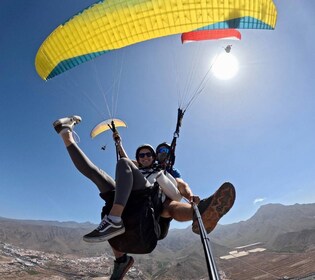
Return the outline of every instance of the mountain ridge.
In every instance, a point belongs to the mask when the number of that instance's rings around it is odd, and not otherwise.
[[[218,225],[209,236],[213,253],[220,268],[228,275],[237,275],[238,279],[251,279],[242,276],[237,258],[227,261],[220,258],[234,252],[240,251],[249,252],[245,245],[252,244],[260,244],[251,248],[263,247],[266,252],[258,253],[252,253],[248,260],[253,262],[252,267],[260,267],[262,259],[267,269],[284,259],[290,260],[290,265],[301,269],[304,274],[312,273],[312,266],[315,267],[315,245],[315,203],[313,204],[296,204],[292,205],[272,204],[261,206],[255,214],[247,220],[227,225]],[[87,223],[28,220],[17,220],[0,217],[0,242],[17,246],[21,248],[41,251],[51,253],[56,253],[66,256],[94,258],[106,254],[111,255],[111,250],[107,242],[94,244],[86,243],[81,239],[83,235],[96,227],[93,223]],[[193,233],[190,226],[185,229],[171,229],[165,239],[158,242],[156,249],[149,255],[134,255],[135,260],[136,272],[141,274],[142,279],[200,279],[207,278],[207,271],[203,248],[200,241],[200,236]],[[246,271],[247,275],[259,276],[259,270]],[[308,262],[302,261],[305,255],[309,256]],[[292,269],[291,276],[295,275]],[[284,256],[279,259],[279,254]]]

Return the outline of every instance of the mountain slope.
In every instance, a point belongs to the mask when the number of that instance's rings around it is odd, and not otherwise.
[[[268,204],[259,208],[255,215],[248,220],[233,224],[222,226],[218,226],[211,235],[214,241],[219,244],[225,245],[232,248],[238,246],[258,242],[263,242],[268,249],[278,249],[275,243],[279,242],[278,236],[288,233],[299,232],[303,230],[315,230],[315,204],[298,204],[286,206],[279,204]],[[309,240],[305,240],[305,249],[311,246],[311,239]]]
[[[313,264],[312,257],[308,257],[308,263],[303,264],[303,254],[313,256],[315,248],[315,204],[295,205],[286,206],[278,204],[269,204],[261,207],[254,216],[248,220],[228,225],[218,225],[214,231],[209,235],[212,245],[212,249],[219,267],[231,275],[238,275],[238,279],[246,279],[243,270],[244,266],[240,261],[247,259],[244,257],[228,261],[217,259],[221,256],[227,255],[237,247],[258,242],[261,242],[263,247],[267,249],[266,253],[259,253],[248,257],[247,262],[252,262],[250,272],[253,277],[260,277],[259,270],[261,260],[266,268],[271,270],[273,266],[285,267],[286,261],[293,267],[301,266],[302,273],[311,273]],[[81,224],[72,222],[65,223],[42,221],[25,221],[0,218],[0,242],[8,243],[24,248],[49,252],[56,252],[64,255],[81,256],[99,256],[105,253],[111,255],[111,250],[107,243],[89,244],[84,242],[81,237],[96,226],[88,223]],[[190,227],[183,229],[172,229],[166,238],[158,243],[157,248],[149,255],[134,255],[136,262],[137,271],[141,271],[146,279],[198,279],[207,278],[207,268],[203,248],[199,236],[193,233]],[[276,256],[282,254],[280,258]]]

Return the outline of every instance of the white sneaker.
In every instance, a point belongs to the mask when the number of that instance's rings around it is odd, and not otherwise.
[[[57,133],[59,134],[61,131],[62,130],[66,128],[70,129],[70,131],[73,131],[73,128],[74,126],[82,121],[82,118],[79,116],[74,115],[72,116],[71,116],[59,119],[54,122],[53,125]]]

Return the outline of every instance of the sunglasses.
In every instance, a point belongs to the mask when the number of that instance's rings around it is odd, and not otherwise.
[[[165,147],[162,147],[158,149],[157,153],[169,153],[169,148]]]
[[[145,156],[148,157],[152,157],[152,153],[151,152],[148,152],[144,153],[140,153],[138,154],[139,158],[144,158]]]

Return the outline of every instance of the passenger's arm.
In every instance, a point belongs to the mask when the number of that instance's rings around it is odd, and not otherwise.
[[[120,158],[128,158],[128,156],[122,144],[122,140],[118,132],[114,132],[113,134],[113,138],[115,142]]]

